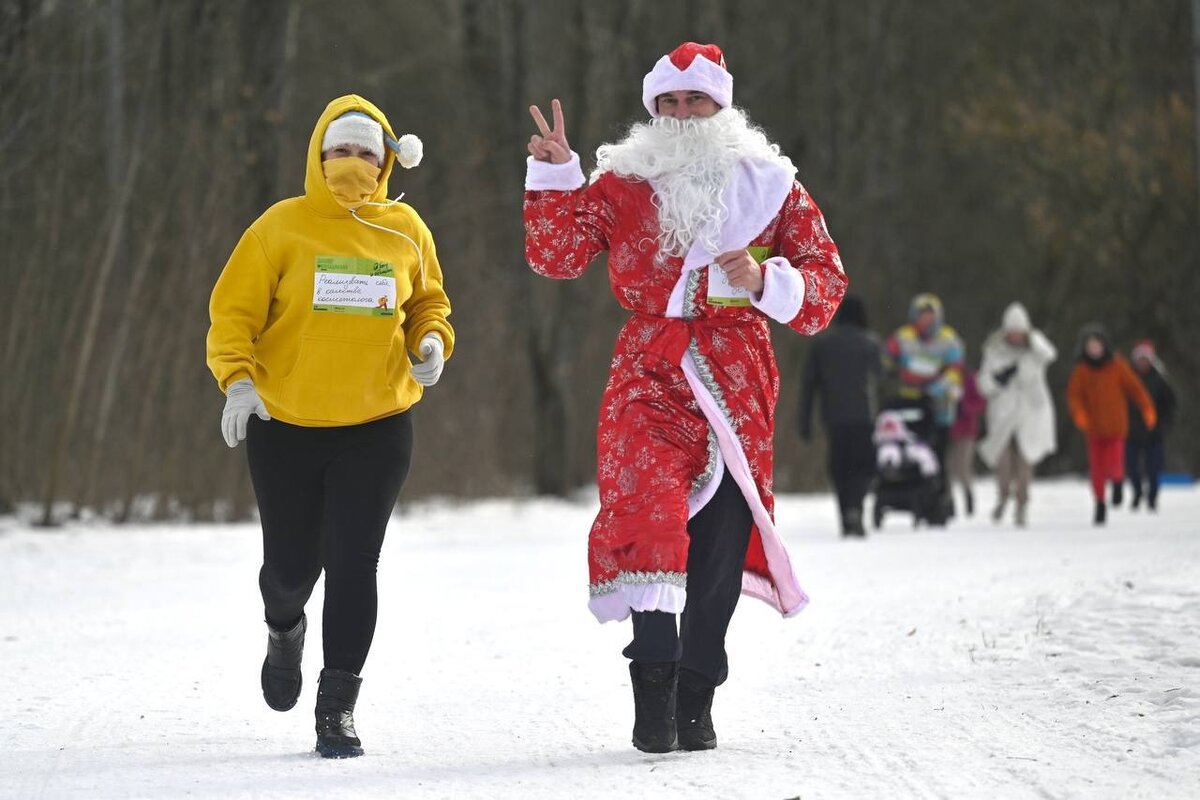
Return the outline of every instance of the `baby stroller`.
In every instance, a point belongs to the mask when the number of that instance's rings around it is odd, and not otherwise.
[[[877,453],[877,469],[873,522],[876,529],[881,528],[887,510],[912,512],[914,527],[923,522],[932,526],[944,526],[953,513],[951,502],[945,493],[943,471],[933,444],[934,426],[931,412],[926,403],[910,401],[895,401],[877,416],[874,435]]]

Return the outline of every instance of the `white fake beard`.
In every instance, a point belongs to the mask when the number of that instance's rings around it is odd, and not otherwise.
[[[681,120],[670,117],[657,117],[646,123],[636,123],[621,142],[603,145],[597,149],[597,167],[592,179],[609,170],[618,176],[652,182],[661,231],[659,238],[660,253],[683,257],[697,241],[712,253],[720,253],[719,233],[729,214],[722,195],[738,163],[747,158],[776,162],[794,174],[795,167],[766,136],[762,130],[752,125],[740,109],[729,107],[708,118],[697,117]]]

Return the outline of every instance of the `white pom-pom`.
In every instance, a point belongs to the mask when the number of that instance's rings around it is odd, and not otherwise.
[[[423,145],[420,139],[412,134],[404,134],[398,140],[397,162],[404,168],[410,169],[416,166],[421,162],[423,155]]]

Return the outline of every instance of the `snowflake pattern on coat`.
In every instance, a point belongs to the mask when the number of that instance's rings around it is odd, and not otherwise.
[[[682,272],[682,258],[660,256],[658,218],[650,184],[605,173],[591,184],[572,191],[526,191],[525,198],[526,259],[535,273],[555,279],[578,278],[602,249],[609,252],[610,287],[622,306],[633,313],[618,335],[599,414],[597,476],[602,506],[589,535],[589,570],[592,595],[615,591],[623,584],[662,582],[683,585],[686,578],[688,498],[708,481],[716,458],[715,438],[680,365],[690,351],[705,384],[721,408],[741,444],[764,507],[773,516],[772,488],[774,416],[780,381],[765,314],[752,307],[715,306],[707,303],[707,269],[689,272],[681,319],[667,316],[669,300]],[[828,325],[845,292],[848,280],[818,207],[798,181],[794,183],[779,212],[751,244],[787,260],[804,277],[805,295],[802,308],[788,326],[805,335],[816,334]],[[744,570],[771,581],[758,528],[753,529]]]

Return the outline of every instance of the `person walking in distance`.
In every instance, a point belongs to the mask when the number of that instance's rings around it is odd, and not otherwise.
[[[949,430],[949,442],[946,459],[947,465],[947,481],[951,490],[956,483],[963,488],[964,509],[967,516],[973,516],[975,507],[973,488],[974,464],[976,449],[976,440],[979,434],[979,421],[984,412],[987,402],[978,388],[976,373],[963,365],[961,395],[956,411],[955,419]]]
[[[940,463],[944,468],[950,428],[955,418],[956,408],[961,392],[964,347],[955,329],[945,322],[945,313],[940,298],[931,293],[921,293],[913,298],[909,307],[909,321],[897,329],[887,340],[885,346],[885,365],[894,376],[899,399],[925,402],[932,416],[933,444]]]
[[[848,282],[819,209],[795,177],[796,169],[732,101],[732,78],[719,47],[688,42],[658,61],[643,81],[642,101],[652,120],[633,125],[624,139],[597,149],[597,169],[588,183],[567,140],[562,104],[554,99],[552,125],[535,105],[530,110],[539,131],[530,139],[525,201],[526,260],[534,271],[549,278],[576,279],[601,251],[607,251],[611,289],[630,315],[618,336],[597,430],[600,509],[589,536],[590,609],[600,622],[633,618],[633,638],[627,648],[635,705],[633,746],[648,752],[709,749],[717,745],[710,712],[715,690],[729,674],[724,637],[741,592],[760,598],[785,615],[796,614],[807,602],[773,522],[772,435],[779,380],[767,322],[772,319],[802,334],[815,334],[829,324]]]
[[[876,471],[876,452],[873,436],[877,407],[877,390],[882,371],[882,344],[868,329],[865,305],[858,297],[846,295],[830,328],[813,340],[804,370],[800,416],[800,433],[805,442],[812,439],[813,404],[819,396],[823,424],[826,433],[829,475],[835,487],[843,536],[865,536],[863,517],[864,501]]]
[[[1129,411],[1130,427],[1126,447],[1126,470],[1132,489],[1131,508],[1139,509],[1144,495],[1148,510],[1157,511],[1161,475],[1165,460],[1165,441],[1174,423],[1176,408],[1175,392],[1167,378],[1167,371],[1158,356],[1152,341],[1147,339],[1138,342],[1130,352],[1134,370],[1154,404],[1159,423],[1151,430],[1147,428],[1142,417],[1132,405]]]
[[[992,513],[993,520],[1000,522],[1010,499],[1015,499],[1014,519],[1018,526],[1025,526],[1034,466],[1057,448],[1054,404],[1046,376],[1048,367],[1057,357],[1057,350],[1041,330],[1034,328],[1026,308],[1020,302],[1013,302],[1004,311],[1000,328],[990,334],[983,345],[981,365],[977,376],[980,390],[987,400],[986,417],[986,434],[977,447],[981,459],[997,472],[997,503]]]
[[[1112,506],[1121,506],[1123,496],[1125,441],[1129,428],[1129,403],[1136,405],[1148,430],[1154,430],[1157,424],[1157,414],[1151,398],[1125,359],[1113,351],[1109,338],[1102,326],[1093,322],[1081,329],[1079,358],[1069,380],[1067,393],[1070,412],[1076,426],[1087,439],[1090,475],[1095,503],[1094,524],[1103,525],[1107,517],[1105,494],[1106,482],[1112,485]]]
[[[414,167],[421,159],[421,143],[411,134],[397,139],[379,108],[355,94],[334,99],[319,117],[308,145],[304,194],[273,205],[248,228],[235,248],[211,293],[207,362],[226,398],[221,431],[230,448],[244,440],[262,525],[263,561],[259,580],[268,631],[267,653],[260,672],[263,697],[271,708],[283,712],[295,706],[302,688],[301,660],[307,623],[304,607],[320,574],[325,571],[322,668],[315,705],[317,749],[323,757],[342,758],[363,754],[353,715],[377,617],[376,568],[387,524],[409,469],[413,426],[409,411],[437,381],[455,346],[449,304],[431,233],[412,206],[387,199],[387,184],[394,165]]]

